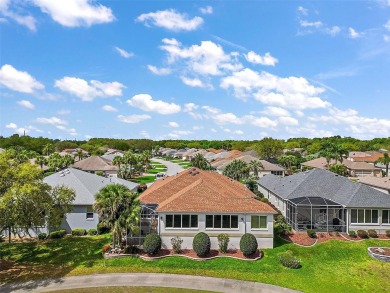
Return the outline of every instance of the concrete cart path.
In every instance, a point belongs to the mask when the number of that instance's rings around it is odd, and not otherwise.
[[[161,160],[162,159],[153,158],[152,161],[155,161],[159,163],[163,164],[167,167],[167,171],[165,172],[167,176],[172,176],[177,174],[184,170],[181,166],[175,163],[173,163],[169,161]]]
[[[0,285],[0,292],[4,293],[13,292],[46,292],[60,290],[72,290],[80,288],[113,287],[123,287],[144,286],[180,288],[190,289],[205,290],[219,292],[237,292],[244,293],[248,292],[275,293],[284,292],[282,293],[299,292],[290,289],[261,283],[226,279],[197,276],[168,274],[140,273],[124,273],[122,274],[100,274],[83,276],[65,277],[58,279],[35,281],[24,283],[18,283],[6,285]]]

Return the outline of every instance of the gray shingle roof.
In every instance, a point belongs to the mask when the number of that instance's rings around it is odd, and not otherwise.
[[[118,183],[127,186],[130,190],[135,191],[138,185],[138,184],[120,178],[112,177],[107,178],[73,168],[68,168],[69,172],[65,170],[66,171],[61,171],[44,178],[44,182],[48,184],[53,187],[63,185],[71,188],[75,190],[76,194],[76,198],[73,205],[90,205],[94,204],[95,200],[94,195],[102,188],[109,184],[114,183]]]
[[[292,199],[302,197],[322,197],[331,200],[347,207],[389,208],[390,208],[390,196],[366,185],[351,181],[345,177],[339,176],[329,171],[321,169],[314,169],[309,171],[285,177],[281,177],[273,175],[268,175],[259,179],[259,185],[269,190],[284,199]]]

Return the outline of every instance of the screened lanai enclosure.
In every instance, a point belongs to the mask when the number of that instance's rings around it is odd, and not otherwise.
[[[127,238],[128,245],[139,246],[143,244],[144,239],[146,235],[154,233],[157,234],[158,232],[158,216],[156,210],[158,204],[142,204],[142,211],[141,209],[139,224],[138,229],[132,233],[129,234]]]
[[[320,197],[299,197],[301,198],[288,199],[286,202],[286,217],[287,221],[295,231],[304,231],[308,229],[312,229],[323,232],[346,232],[346,208],[340,204],[330,200]]]

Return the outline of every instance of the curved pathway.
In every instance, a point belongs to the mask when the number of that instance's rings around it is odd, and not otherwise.
[[[182,288],[189,289],[206,290],[220,292],[237,292],[244,293],[248,292],[275,293],[284,292],[282,293],[299,292],[291,289],[261,283],[226,279],[197,276],[168,274],[138,273],[126,273],[122,274],[100,274],[84,276],[64,277],[59,279],[35,281],[24,283],[5,285],[0,285],[0,292],[4,293],[13,292],[44,292],[69,289],[72,290],[80,288],[109,287],[131,287],[136,286]]]
[[[177,174],[184,170],[181,166],[175,163],[168,161],[163,160],[161,159],[153,158],[152,161],[155,161],[159,163],[163,164],[167,167],[167,171],[165,172],[167,176],[172,176]]]

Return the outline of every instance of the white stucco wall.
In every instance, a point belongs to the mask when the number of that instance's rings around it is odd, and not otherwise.
[[[204,232],[210,236],[211,244],[211,249],[218,249],[217,235],[224,233],[229,234],[230,240],[228,249],[239,249],[239,243],[242,235],[246,233],[250,233],[254,235],[258,242],[259,248],[273,248],[273,214],[241,214],[225,213],[231,215],[238,215],[238,229],[218,229],[206,228],[206,214],[198,214],[198,228],[166,228],[165,225],[166,213],[159,213],[159,231],[163,244],[163,248],[172,248],[171,239],[178,235],[183,240],[182,249],[192,249],[192,242],[195,235],[200,232]],[[267,229],[251,229],[251,215],[267,216]],[[167,213],[171,215],[176,213]],[[217,214],[223,214],[222,212]]]
[[[386,230],[390,230],[390,224],[384,223],[382,223],[382,211],[383,210],[379,209],[378,216],[378,223],[366,223],[352,224],[351,221],[351,209],[355,209],[353,208],[349,208],[347,209],[348,215],[348,221],[349,225],[348,230],[349,231],[365,230],[366,231],[370,229],[378,231],[376,232],[384,235]],[[390,210],[390,206],[388,209]],[[359,208],[358,208],[356,209],[361,209]]]
[[[71,233],[71,230],[77,228],[83,228],[87,230],[91,229],[95,229],[97,228],[98,220],[98,214],[94,212],[94,216],[93,219],[87,219],[86,217],[87,211],[87,207],[89,206],[84,206],[80,205],[78,206],[74,206],[74,208],[72,212],[66,215],[66,216],[63,220],[61,225],[61,229],[63,229],[67,231],[67,233]]]

